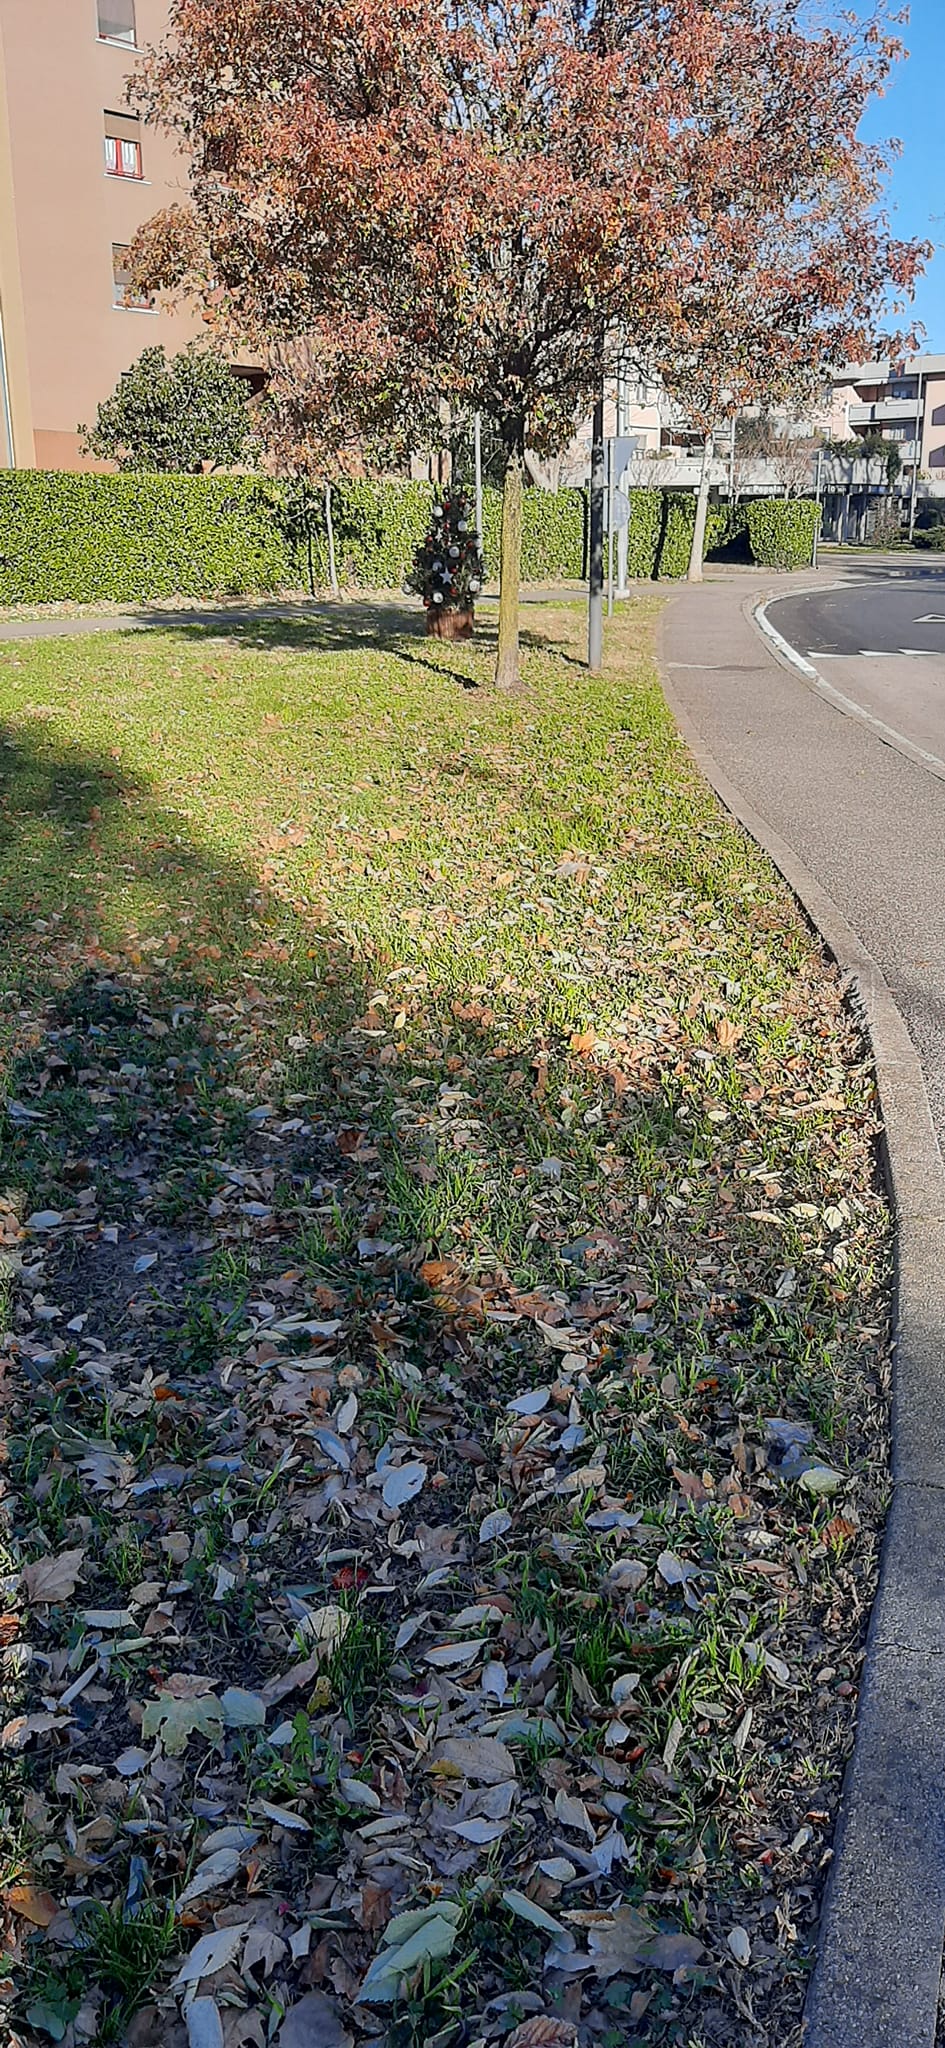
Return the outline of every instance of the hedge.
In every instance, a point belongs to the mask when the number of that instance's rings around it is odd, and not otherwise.
[[[808,565],[812,562],[814,537],[819,525],[821,514],[819,505],[809,500],[749,500],[747,507],[747,525],[752,558],[759,565],[781,569]]]
[[[307,585],[310,571],[318,587],[327,584],[327,544],[323,492],[252,477],[10,471],[0,474],[0,604],[103,600],[131,603],[166,597],[261,593]],[[373,589],[401,587],[425,523],[434,486],[392,479],[383,483],[348,482],[332,487],[332,508],[338,578],[346,585]],[[585,570],[586,497],[577,488],[551,493],[527,489],[523,509],[523,578],[527,583],[581,578]],[[633,490],[627,539],[629,575],[636,579],[682,577],[688,565],[695,510],[692,492]],[[713,553],[747,525],[754,560],[772,567],[810,560],[817,508],[806,501],[760,501],[740,510],[712,504],[707,521],[706,552]],[[501,492],[487,487],[484,493],[484,550],[490,574],[498,570]]]
[[[194,596],[224,592],[268,591],[299,580],[292,555],[276,517],[278,493],[257,478],[8,471],[0,477],[0,603],[38,603],[55,600],[132,602],[181,594]]]

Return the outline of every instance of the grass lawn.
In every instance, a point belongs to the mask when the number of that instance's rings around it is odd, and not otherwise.
[[[795,2041],[854,1703],[883,1505],[888,1224],[876,1177],[872,1074],[836,981],[781,885],[700,783],[668,720],[650,657],[655,599],[614,620],[603,679],[585,674],[577,609],[531,611],[522,692],[502,699],[486,688],[491,650],[424,641],[415,616],[352,606],[297,621],[0,647],[0,982],[6,1099],[0,1228],[10,1292],[4,1387],[11,1514],[2,1763],[11,2039],[179,2048],[345,2048],[345,2044],[782,2048]]]

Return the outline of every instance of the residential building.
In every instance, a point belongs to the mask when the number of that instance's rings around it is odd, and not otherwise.
[[[895,362],[881,360],[858,366],[847,366],[834,378],[830,419],[831,438],[844,440],[877,436],[896,444],[903,468],[918,466],[919,473],[926,472],[929,481],[945,483],[945,355],[923,354]]]
[[[93,424],[98,404],[146,346],[160,342],[173,354],[202,329],[197,313],[158,309],[136,297],[129,284],[126,253],[136,229],[155,211],[184,197],[187,179],[170,140],[136,119],[126,103],[126,80],[141,46],[159,40],[166,23],[166,0],[0,0],[0,466],[60,468],[102,467],[82,456],[78,427]]]

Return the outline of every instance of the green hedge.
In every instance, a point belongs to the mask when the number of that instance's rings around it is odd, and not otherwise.
[[[310,569],[317,587],[328,583],[324,498],[322,491],[243,476],[110,475],[19,471],[0,473],[0,603],[107,600],[129,603],[181,594],[196,597],[306,587]],[[428,483],[348,482],[332,487],[337,572],[343,585],[376,589],[402,586],[435,491]],[[527,489],[523,509],[523,576],[526,583],[581,578],[585,568],[586,497],[577,488],[551,493]],[[695,512],[693,492],[632,490],[628,538],[628,571],[632,578],[676,578],[686,574]],[[806,501],[760,501],[733,512],[726,506],[710,505],[705,552],[715,552],[747,525],[755,561],[778,567],[810,560],[817,508]],[[484,493],[484,550],[490,575],[498,571],[501,493],[489,487]]]
[[[788,569],[811,564],[813,557],[814,537],[819,525],[821,514],[819,505],[809,500],[750,500],[747,506],[747,525],[752,558],[759,565],[781,569]]]
[[[0,475],[0,603],[38,603],[56,600],[133,602],[166,596],[267,591],[298,580],[292,555],[277,520],[278,492],[257,478],[126,475],[16,471]]]

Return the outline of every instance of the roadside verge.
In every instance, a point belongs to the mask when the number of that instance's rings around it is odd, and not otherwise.
[[[873,1048],[884,1127],[884,1165],[896,1220],[892,1497],[869,1636],[855,1748],[847,1773],[806,2018],[807,2048],[931,2048],[936,2036],[945,1916],[945,1508],[943,1332],[945,1328],[945,1178],[918,1056],[884,975],[815,876],[724,773],[674,688],[667,644],[692,652],[675,617],[692,597],[681,593],[663,619],[661,666],[667,702],[701,771],[727,808],[776,865],[840,967]],[[746,634],[739,596],[732,592],[733,628]],[[766,656],[752,629],[752,658],[763,667]]]

